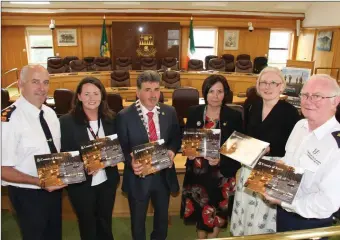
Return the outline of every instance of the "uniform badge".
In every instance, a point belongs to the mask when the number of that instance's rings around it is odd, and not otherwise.
[[[336,132],[332,132],[332,134],[336,141],[339,148],[340,148],[340,131],[334,131]]]
[[[199,121],[197,121],[197,126],[201,126],[201,122]]]
[[[11,115],[14,111],[16,108],[16,106],[14,105],[12,105],[2,110],[1,115],[1,121],[4,122],[9,122],[10,120]]]

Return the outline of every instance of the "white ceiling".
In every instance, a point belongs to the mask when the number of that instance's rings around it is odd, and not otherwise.
[[[304,13],[315,3],[306,1],[294,2],[273,1],[251,2],[237,2],[207,1],[203,2],[197,1],[193,2],[185,1],[178,2],[170,1],[159,2],[141,1],[137,2],[119,1],[121,2],[103,1],[102,0],[89,2],[69,1],[65,2],[59,1],[50,1],[50,4],[43,5],[29,4],[12,4],[7,1],[2,3],[2,12],[25,12],[29,13],[44,12],[49,12],[53,13],[60,12],[142,12],[173,13],[199,13],[212,14],[216,11],[216,14],[223,14],[223,12],[258,12],[281,13]]]

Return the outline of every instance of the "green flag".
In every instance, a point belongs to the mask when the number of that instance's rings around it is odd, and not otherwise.
[[[187,56],[185,64],[185,68],[188,68],[188,64],[189,60],[193,57],[193,55],[195,52],[194,34],[193,27],[193,19],[191,16],[189,32],[188,47]]]
[[[106,31],[105,16],[104,18],[102,28],[102,34],[100,46],[100,56],[105,57],[110,57],[110,54],[108,41]]]
[[[195,46],[194,39],[193,24],[193,18],[191,17],[190,25],[189,34],[189,51],[191,55],[195,53]]]

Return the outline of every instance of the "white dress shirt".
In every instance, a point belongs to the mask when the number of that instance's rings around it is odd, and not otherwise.
[[[95,186],[100,184],[106,181],[107,180],[107,176],[105,170],[106,169],[100,169],[96,174],[92,176],[92,179],[91,186]],[[95,121],[89,121],[90,126],[95,134],[98,130],[98,122],[97,120]],[[103,138],[105,137],[105,134],[102,126],[103,126],[101,121],[100,128],[98,133],[98,137]],[[91,133],[89,129],[87,129],[90,140],[94,140],[94,138]]]
[[[157,109],[155,106],[152,111],[150,111],[145,107],[141,104],[140,104],[144,120],[147,124],[148,127],[148,118],[147,114],[148,112],[152,112],[154,113],[153,118],[154,123],[156,128],[156,131],[158,139],[161,139],[160,132],[159,116],[158,115]],[[148,132],[148,129],[147,130]]]
[[[10,166],[23,173],[36,177],[38,177],[37,170],[34,158],[34,155],[49,154],[50,150],[40,122],[39,115],[41,110],[44,110],[44,117],[48,125],[52,135],[55,146],[58,152],[60,151],[60,126],[59,121],[54,111],[50,108],[43,104],[40,110],[30,103],[22,96],[13,104],[17,107],[12,113],[9,122],[2,122],[2,166]],[[2,181],[2,185],[10,185],[25,188],[39,189],[39,187],[35,185],[14,183]]]
[[[331,133],[340,131],[340,125],[334,116],[325,123],[313,131],[309,130],[307,119],[300,120],[295,126],[286,144],[286,153],[283,161],[291,166],[304,168],[305,172],[300,186],[292,205],[282,202],[281,206],[288,211],[292,211],[306,218],[314,218],[323,219],[329,217],[340,208],[340,203],[340,149],[336,139]],[[335,137],[340,139],[340,135]]]

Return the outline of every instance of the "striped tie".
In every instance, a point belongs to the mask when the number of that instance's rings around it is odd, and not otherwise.
[[[152,112],[148,112],[147,114],[148,118],[148,122],[149,134],[149,138],[150,142],[156,141],[158,139],[156,131],[156,128],[154,123],[153,118],[154,113]]]

